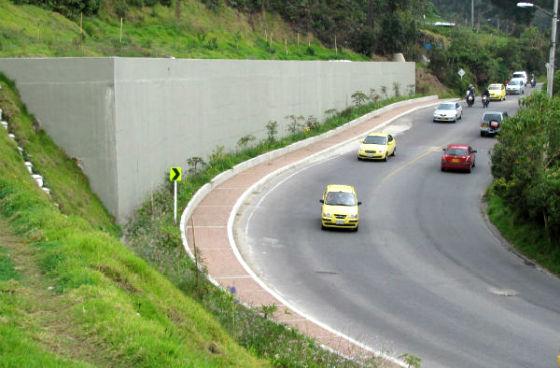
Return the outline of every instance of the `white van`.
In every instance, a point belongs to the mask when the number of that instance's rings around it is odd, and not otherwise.
[[[524,85],[527,85],[528,81],[528,75],[526,71],[517,71],[513,73],[511,79],[522,79],[524,83]]]

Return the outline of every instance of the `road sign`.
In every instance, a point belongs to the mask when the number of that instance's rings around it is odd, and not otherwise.
[[[462,79],[465,74],[466,74],[464,70],[461,68],[460,70],[459,68],[458,74],[461,78]]]
[[[180,167],[173,167],[170,169],[169,180],[172,182],[180,182],[182,178],[182,168]]]

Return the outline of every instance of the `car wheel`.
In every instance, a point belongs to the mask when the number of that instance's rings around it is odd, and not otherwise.
[[[462,111],[459,118],[461,121],[462,119]]]
[[[388,153],[386,153],[383,159],[384,162],[386,162],[388,158]]]
[[[322,223],[321,225],[321,229],[322,231],[326,230],[326,228]]]
[[[485,137],[485,133],[484,132],[480,132],[480,136],[483,137]]]
[[[393,156],[393,158],[396,154],[396,147],[393,151],[391,156]]]
[[[444,167],[442,165],[441,170],[443,172],[445,172],[446,171]]]
[[[357,228],[352,229],[353,232],[358,232],[359,226],[355,227]]]
[[[476,165],[475,161],[473,161],[472,167],[474,168]]]
[[[472,166],[467,169],[467,173],[471,173],[472,171]]]

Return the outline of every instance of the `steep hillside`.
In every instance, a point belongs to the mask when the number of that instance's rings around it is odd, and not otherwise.
[[[55,12],[31,5],[16,5],[9,0],[0,0],[0,57],[43,56],[106,56],[110,55],[197,58],[299,59],[339,59],[366,60],[363,56],[341,48],[326,48],[310,34],[298,34],[278,16],[268,12],[248,15],[225,6],[216,11],[212,11],[197,0],[183,0],[179,13],[175,7],[157,4],[149,7],[127,6],[123,9],[118,7],[118,2],[104,1],[98,15],[92,15],[68,19]]]
[[[0,107],[8,112],[9,132],[15,134],[16,140],[9,138],[8,132],[0,127],[0,367],[83,367],[92,366],[153,367],[263,367],[269,364],[259,360],[238,345],[209,313],[128,249],[112,234],[115,230],[77,168],[41,131],[33,133],[33,119],[26,112],[10,84],[4,80],[0,84]],[[31,159],[46,177],[52,192],[50,197],[41,190],[31,178],[24,164],[24,159]],[[17,144],[24,148],[23,154],[18,151]]]

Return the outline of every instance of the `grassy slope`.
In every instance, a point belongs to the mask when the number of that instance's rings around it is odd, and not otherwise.
[[[560,276],[560,247],[556,244],[551,243],[544,234],[546,234],[542,226],[530,223],[519,218],[512,209],[507,206],[507,203],[490,189],[487,194],[488,214],[491,221],[499,230],[512,246],[526,256],[535,261],[543,267]]]
[[[15,6],[8,0],[0,0],[0,56],[103,56],[108,55],[131,56],[170,56],[186,58],[297,59],[341,59],[366,60],[363,56],[341,49],[338,53],[303,35],[298,36],[277,16],[268,14],[249,17],[224,6],[216,13],[210,11],[197,0],[184,0],[181,16],[177,21],[174,7],[170,8],[158,5],[152,8],[131,8],[123,22],[122,41],[120,35],[120,20],[114,13],[110,1],[105,1],[99,17],[85,17],[83,22],[84,36],[82,41],[78,19],[75,23],[55,13],[32,6]],[[308,51],[308,39],[312,44]]]
[[[50,180],[54,198],[63,203],[81,201],[86,209],[67,206],[68,214],[63,214],[35,184],[29,176],[14,142],[2,131],[0,135],[0,246],[0,344],[0,366],[33,366],[33,362],[42,366],[85,366],[89,363],[99,366],[181,367],[185,366],[208,367],[240,366],[253,367],[265,365],[237,345],[211,316],[198,304],[183,294],[168,281],[125,247],[112,234],[97,229],[111,226],[106,213],[97,209],[97,200],[93,199],[85,181],[74,177],[78,169],[71,169],[72,163],[42,133],[36,138],[26,137],[25,149],[34,153],[33,161],[42,162],[40,167]],[[14,109],[12,120],[23,137],[31,128],[31,117],[21,115],[23,110],[17,96],[3,81],[0,92],[2,104],[11,104]],[[82,211],[86,214],[85,219],[79,216]],[[58,174],[54,167],[62,168]],[[61,176],[60,182],[53,178]]]

